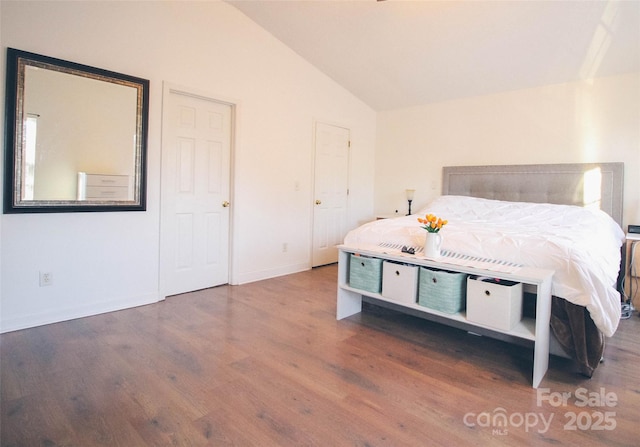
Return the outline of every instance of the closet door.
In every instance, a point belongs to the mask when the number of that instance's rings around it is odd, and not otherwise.
[[[162,217],[161,226],[161,250],[160,287],[162,295],[167,296],[229,283],[230,164],[233,109],[231,105],[208,98],[165,87],[163,101],[163,122],[161,198]]]

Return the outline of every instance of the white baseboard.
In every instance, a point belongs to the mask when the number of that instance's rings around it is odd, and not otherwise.
[[[52,312],[46,312],[39,314],[33,314],[0,321],[0,333],[9,332],[49,324],[116,311],[139,306],[155,303],[165,299],[157,294],[148,294],[129,298],[90,304],[73,308],[61,309],[57,309]]]
[[[37,314],[26,315],[7,319],[0,319],[0,333],[4,333],[49,324],[111,312],[158,302],[165,299],[158,293],[131,297],[91,304],[72,308],[58,309]],[[312,269],[308,263],[298,263],[264,270],[249,272],[238,275],[231,283],[236,285],[248,283],[304,271]]]
[[[308,263],[301,263],[299,264],[293,264],[270,269],[248,272],[236,275],[232,280],[231,284],[238,285],[286,275],[304,271],[312,269]]]

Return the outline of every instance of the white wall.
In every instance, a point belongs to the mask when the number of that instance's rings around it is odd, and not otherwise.
[[[146,212],[3,215],[1,221],[0,332],[157,301],[160,210],[160,152],[162,83],[166,81],[238,103],[233,209],[233,282],[240,283],[310,268],[312,201],[313,120],[329,121],[352,129],[350,220],[352,226],[372,215],[376,112],[323,75],[228,4],[214,2],[0,2],[0,39],[4,63],[7,46],[150,79],[151,83],[148,159],[148,204]],[[38,271],[53,272],[53,286],[38,287]],[[288,251],[282,254],[282,242],[288,243]]]
[[[406,213],[405,188],[416,188],[413,211],[417,211],[441,192],[441,167],[459,165],[601,162],[625,162],[624,215],[625,227],[640,215],[640,72],[613,77],[599,78],[593,81],[553,85],[486,96],[469,98],[380,113],[378,117],[378,133],[376,153],[376,174],[375,209],[378,214],[387,214],[399,209],[401,213]]]

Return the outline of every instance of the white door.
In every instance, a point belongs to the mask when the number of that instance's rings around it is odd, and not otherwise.
[[[315,158],[313,232],[312,267],[338,262],[338,252],[336,245],[341,244],[346,233],[348,193],[348,183],[350,135],[349,129],[318,122],[315,127]]]
[[[167,296],[229,283],[230,160],[232,127],[232,105],[166,87],[163,96],[161,206],[161,228],[160,293]]]

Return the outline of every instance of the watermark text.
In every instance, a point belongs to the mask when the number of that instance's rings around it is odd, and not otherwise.
[[[539,388],[536,392],[536,402],[538,408],[551,407],[555,409],[562,407],[573,408],[578,407],[580,411],[569,410],[564,413],[563,429],[571,431],[583,431],[614,430],[616,426],[616,413],[613,409],[618,405],[618,399],[616,393],[607,391],[603,386],[594,392],[580,386],[572,392],[566,391],[560,392],[545,388]],[[467,427],[479,427],[491,430],[493,435],[508,435],[510,428],[522,429],[526,432],[534,431],[541,434],[547,433],[551,427],[557,412],[549,413],[542,411],[520,412],[508,412],[504,407],[497,407],[490,411],[469,412],[464,415],[463,422]]]

